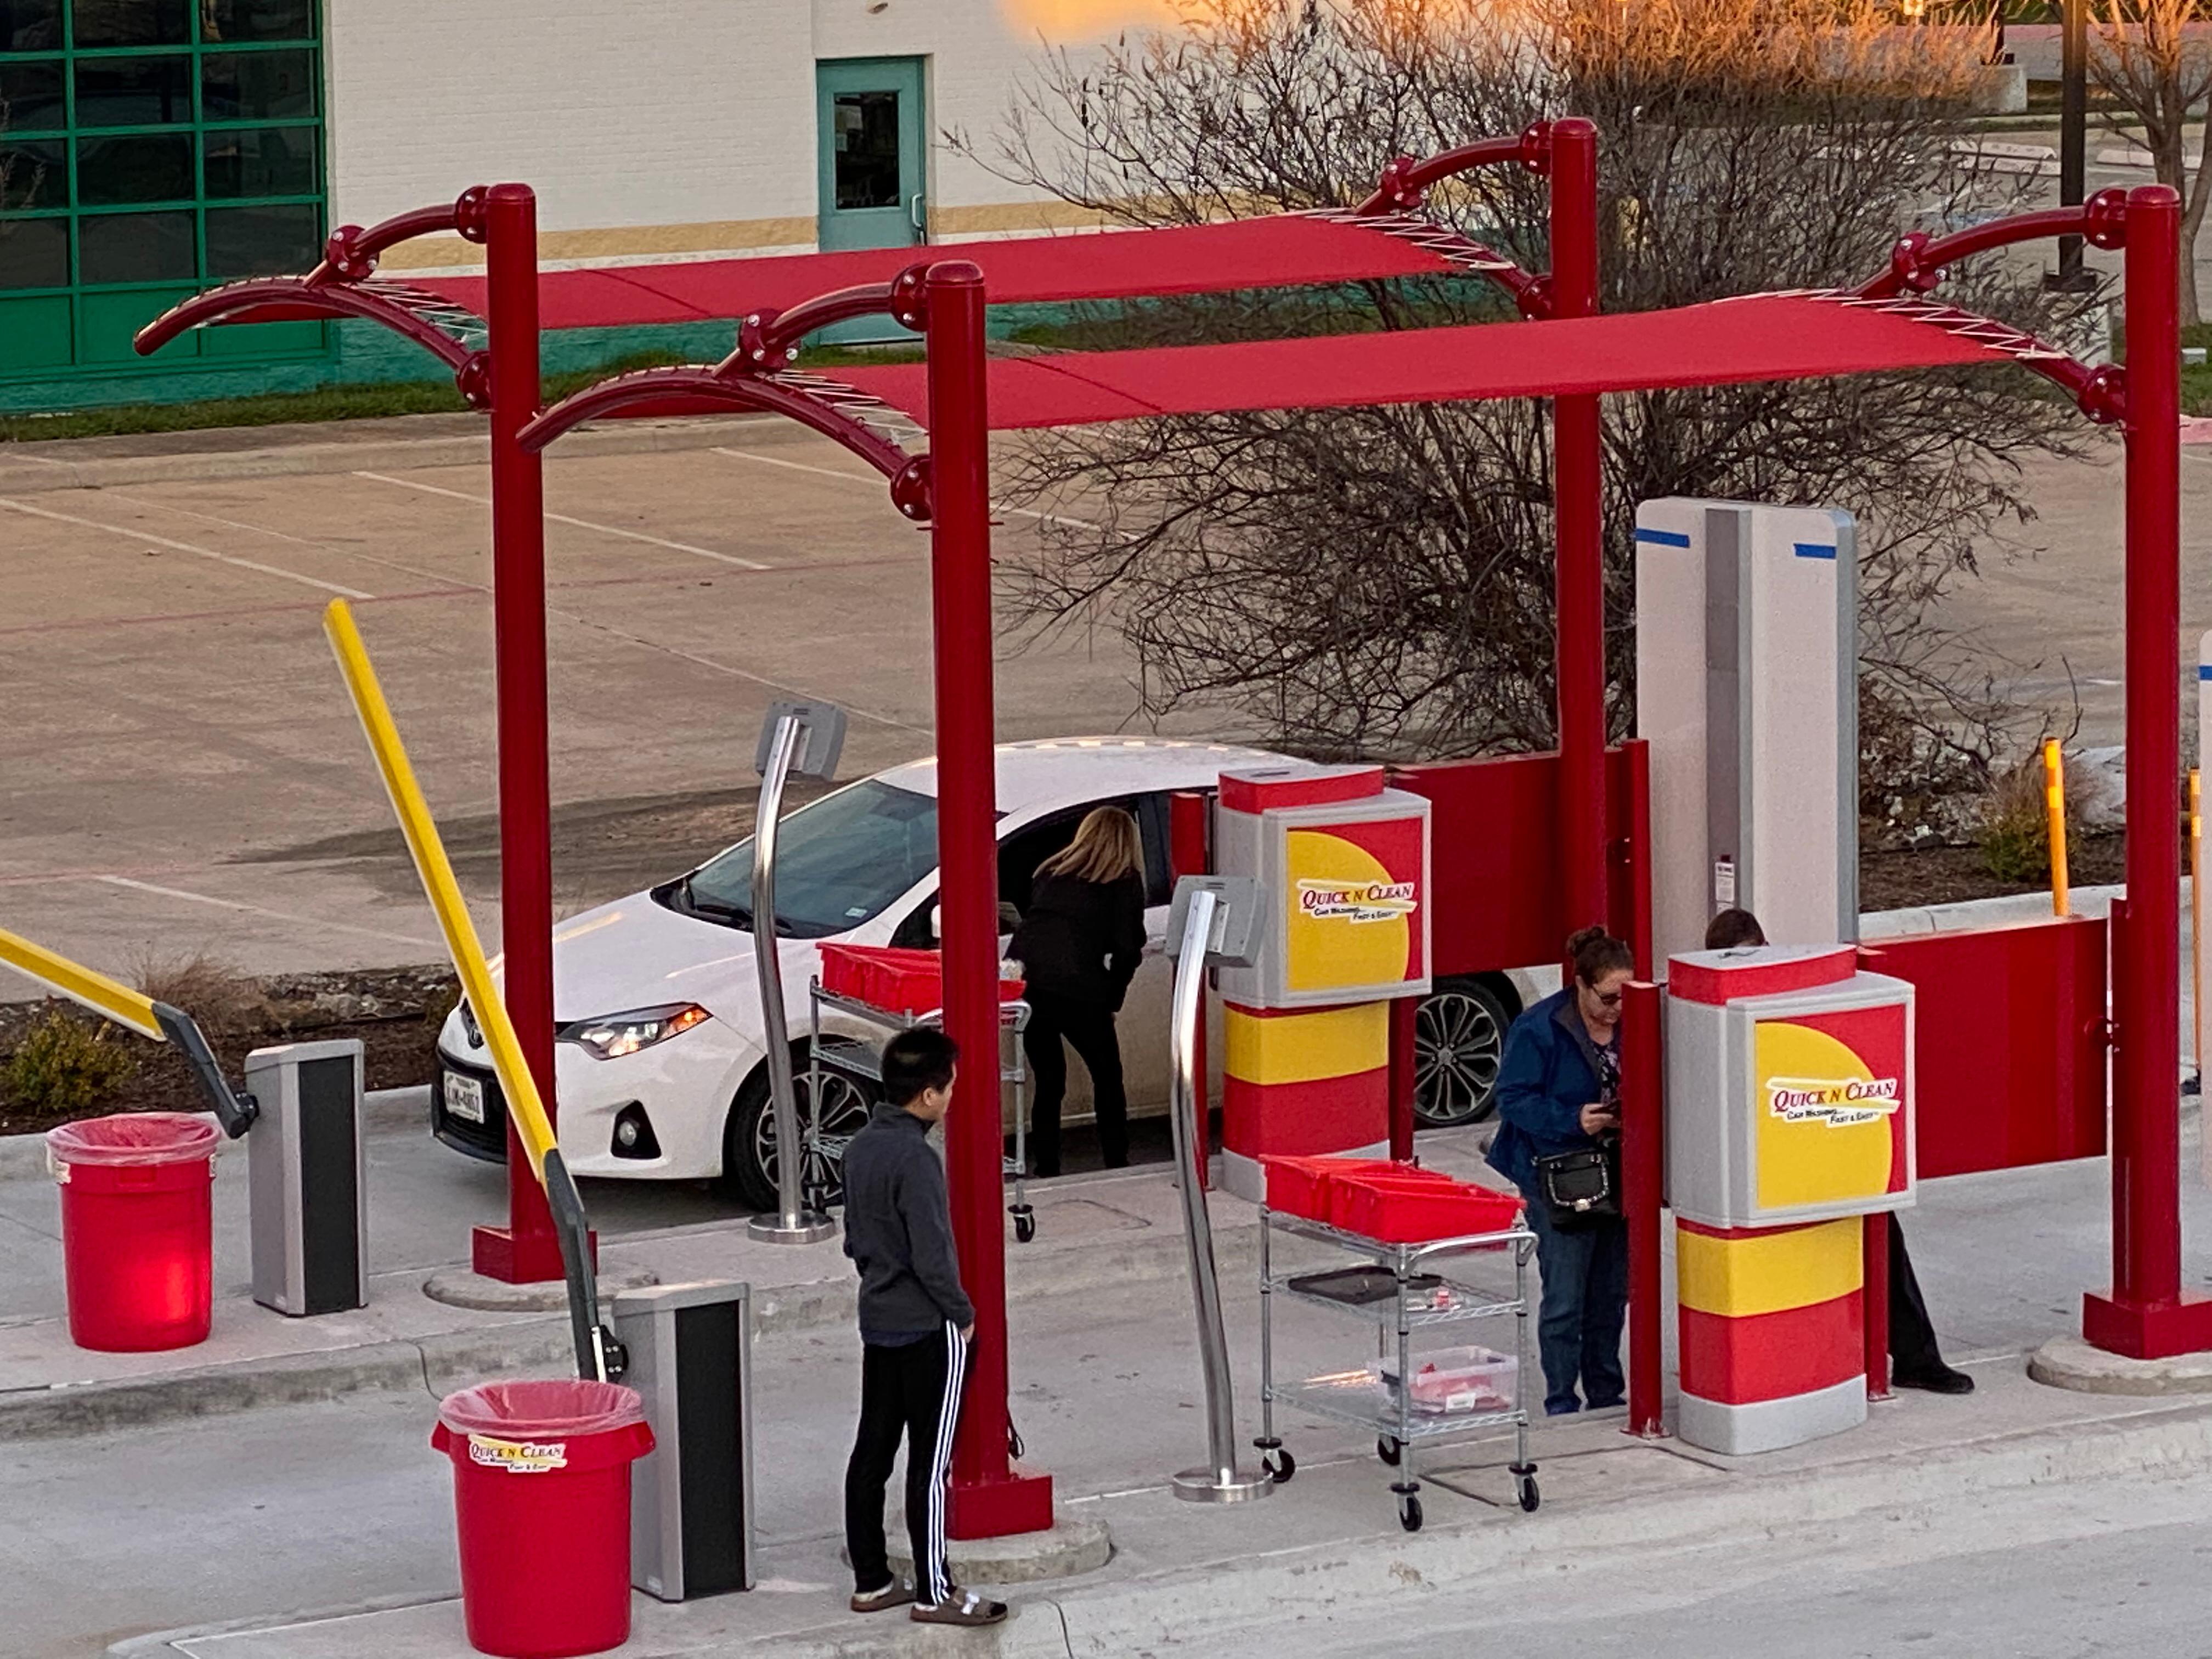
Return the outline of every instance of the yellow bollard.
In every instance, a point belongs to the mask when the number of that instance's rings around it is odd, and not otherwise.
[[[2065,822],[2063,760],[2060,744],[2057,738],[2045,738],[2043,746],[2050,863],[2054,915],[2063,917],[2069,914],[2069,884]]]

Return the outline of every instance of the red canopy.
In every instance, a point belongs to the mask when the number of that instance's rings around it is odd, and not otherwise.
[[[783,309],[832,290],[890,280],[920,260],[960,258],[981,266],[994,305],[1212,292],[1512,269],[1501,256],[1425,220],[1402,215],[1298,214],[1188,227],[1089,233],[852,252],[544,272],[539,278],[541,325],[551,329],[734,319],[764,308]],[[407,277],[406,287],[436,295],[481,317],[486,308],[485,277]]]
[[[1963,313],[1917,301],[1859,302],[1841,295],[1765,295],[1663,311],[1578,319],[1117,352],[1065,354],[994,360],[989,366],[990,426],[1001,430],[1089,424],[1158,415],[1540,397],[1718,385],[2016,360],[2044,350],[2028,337]],[[810,380],[842,384],[927,423],[926,365],[842,368]]]

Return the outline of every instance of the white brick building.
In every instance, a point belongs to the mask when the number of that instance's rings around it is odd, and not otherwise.
[[[592,263],[858,246],[1042,228],[1071,216],[995,177],[945,145],[948,129],[988,139],[1046,40],[1078,49],[1170,16],[1166,0],[9,0],[0,7],[0,97],[8,111],[0,165],[0,408],[222,395],[412,372],[351,329],[293,324],[178,343],[157,368],[130,356],[131,331],[185,294],[234,276],[306,268],[331,224],[374,221],[492,180],[519,179],[538,188],[544,260]],[[418,270],[471,264],[481,251],[444,237],[397,250],[386,269]]]

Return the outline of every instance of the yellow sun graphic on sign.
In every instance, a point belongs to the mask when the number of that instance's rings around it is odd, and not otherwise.
[[[1757,1200],[1762,1208],[1774,1210],[1879,1198],[1887,1193],[1893,1159],[1892,1116],[1898,1079],[1876,1079],[1859,1054],[1828,1033],[1784,1020],[1761,1019],[1756,1024],[1754,1065],[1755,1082]]]
[[[1371,854],[1337,836],[1317,830],[1291,830],[1286,835],[1286,892],[1279,897],[1286,910],[1286,984],[1294,992],[1386,985],[1406,978],[1410,956],[1412,903],[1391,896],[1364,902],[1369,889],[1393,889],[1392,877]],[[1358,889],[1362,902],[1328,906],[1301,904],[1301,889],[1340,883],[1347,890]]]

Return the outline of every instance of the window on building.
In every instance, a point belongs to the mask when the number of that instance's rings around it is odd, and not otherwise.
[[[135,364],[131,337],[140,325],[191,292],[236,277],[308,270],[319,257],[325,216],[318,0],[0,0],[0,379]],[[315,354],[323,349],[323,325],[307,322],[207,331],[175,342],[154,361],[176,365]]]

